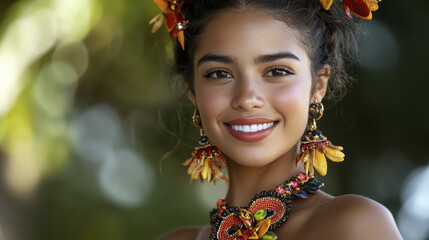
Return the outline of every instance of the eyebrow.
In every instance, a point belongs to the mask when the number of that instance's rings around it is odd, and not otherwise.
[[[288,52],[282,52],[273,54],[263,55],[256,58],[255,63],[263,63],[275,61],[279,59],[283,59],[285,58],[290,59],[294,59],[298,61],[300,61],[300,60],[296,55],[291,52],[287,51]]]
[[[197,66],[200,66],[202,63],[212,61],[223,63],[232,63],[233,61],[233,59],[231,57],[227,56],[211,54],[206,54],[198,61]]]
[[[257,64],[275,61],[281,59],[287,58],[288,59],[294,59],[298,61],[300,61],[300,60],[296,55],[291,52],[287,51],[288,52],[283,52],[272,54],[262,55],[258,57],[255,59],[255,63],[259,63]],[[197,66],[199,66],[204,63],[207,62],[211,61],[223,63],[232,63],[233,61],[232,57],[221,55],[211,54],[207,54],[202,57],[198,60]]]

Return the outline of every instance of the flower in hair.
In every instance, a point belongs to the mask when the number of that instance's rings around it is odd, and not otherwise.
[[[158,6],[162,12],[157,15],[150,20],[149,24],[154,24],[152,29],[152,33],[156,32],[161,26],[164,21],[166,26],[166,27],[170,34],[171,39],[177,38],[183,50],[185,49],[185,40],[184,31],[183,31],[185,27],[187,22],[184,18],[183,14],[181,12],[184,0],[153,0]]]
[[[359,17],[367,20],[371,20],[372,18],[372,12],[378,10],[378,3],[382,0],[342,0],[343,5],[347,15],[351,18],[352,18],[351,12],[352,13]],[[322,5],[325,10],[329,10],[329,9],[333,2],[333,0],[320,0],[320,1]]]

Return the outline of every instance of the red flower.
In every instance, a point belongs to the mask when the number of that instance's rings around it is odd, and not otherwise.
[[[351,18],[352,18],[351,13],[352,12],[359,17],[363,18],[364,19],[371,20],[372,18],[372,11],[376,11],[378,8],[378,2],[381,0],[343,0],[343,5],[346,11],[347,15]]]
[[[152,29],[152,32],[156,32],[165,20],[166,27],[170,34],[170,38],[178,38],[178,40],[181,45],[183,50],[185,46],[185,39],[183,29],[186,22],[183,17],[181,13],[182,6],[184,1],[172,0],[153,0],[158,6],[162,12],[150,20],[149,24],[155,23]]]
[[[349,17],[352,18],[351,12],[352,13],[356,14],[355,15],[364,19],[371,20],[372,18],[372,12],[378,10],[378,2],[382,1],[380,0],[342,0],[343,5],[346,12]],[[333,1],[334,0],[320,0],[320,1],[322,5],[325,10],[329,10],[330,7]]]

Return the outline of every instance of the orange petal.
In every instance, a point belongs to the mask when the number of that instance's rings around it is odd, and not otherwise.
[[[199,161],[195,158],[193,156],[191,163],[189,164],[189,168],[195,168],[199,163],[200,165],[201,161]]]
[[[220,170],[216,163],[213,159],[209,159],[212,161],[209,161],[209,165],[213,172],[216,173],[220,171]]]
[[[194,168],[191,174],[194,179],[198,178],[198,177],[200,174],[204,166],[204,159],[201,159],[200,163]]]
[[[305,171],[306,175],[309,175],[309,171],[310,163],[309,159],[310,153],[309,155],[308,149],[304,154],[303,158],[304,166]]]
[[[216,156],[216,160],[218,161],[219,167],[223,167],[226,166],[226,161],[225,157],[221,154]]]
[[[188,168],[187,173],[191,175],[195,168],[197,167],[198,163],[196,162],[195,162],[191,163],[191,164]]]
[[[302,161],[304,156],[304,152],[300,152],[297,157],[296,160],[296,166],[298,166],[301,161]]]
[[[215,161],[213,160],[214,161],[209,161],[209,165],[212,172],[213,177],[214,185],[216,185],[217,181],[216,177],[217,178],[224,180],[228,185],[229,183],[228,179],[223,175],[223,174],[220,170]]]
[[[271,220],[269,219],[264,219],[262,220],[257,223],[257,227],[259,227],[258,234],[257,232],[258,236],[258,239],[263,237],[268,230],[271,224]]]
[[[217,177],[222,180],[225,181],[226,184],[229,185],[229,181],[225,175],[223,175],[223,173],[219,171],[216,175],[216,177]]]
[[[327,145],[327,147],[333,149],[333,150],[337,150],[342,151],[343,149],[343,147],[341,146],[336,146],[330,143],[330,144]]]
[[[189,158],[181,164],[184,166],[187,166],[191,163],[193,158],[191,157]]]
[[[172,13],[172,11],[169,7],[169,5],[167,1],[165,0],[154,0],[154,1],[165,15],[166,14]]]
[[[179,31],[178,36],[178,40],[181,45],[183,51],[184,49],[185,51],[185,40],[184,31]]]
[[[325,10],[329,10],[333,2],[333,0],[320,0],[320,1],[322,5]]]

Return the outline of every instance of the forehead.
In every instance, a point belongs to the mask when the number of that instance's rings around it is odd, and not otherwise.
[[[208,23],[199,39],[197,48],[195,52],[194,62],[202,56],[208,53],[227,55],[231,55],[235,57],[252,58],[259,55],[281,52],[286,51],[291,51],[301,59],[308,60],[307,54],[299,39],[299,32],[295,29],[289,27],[285,22],[278,20],[264,12],[256,10],[231,10],[219,14]]]

